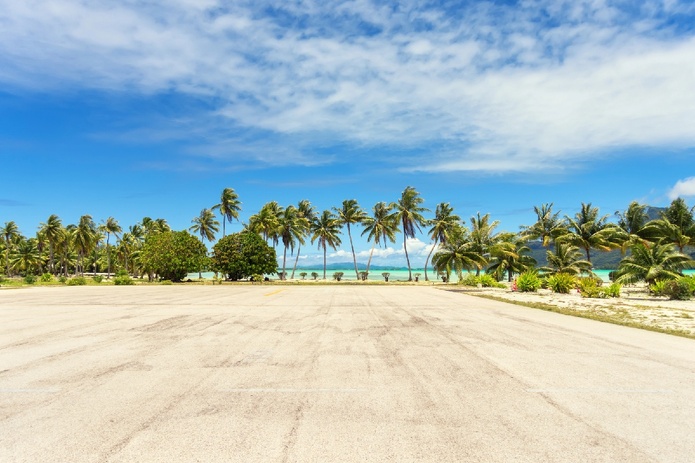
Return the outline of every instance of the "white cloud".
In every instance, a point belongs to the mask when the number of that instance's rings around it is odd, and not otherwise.
[[[677,181],[673,188],[669,191],[668,195],[670,200],[673,200],[679,197],[690,197],[695,196],[695,177],[691,177]]]
[[[338,1],[329,6],[319,1],[272,3],[278,14],[267,14],[269,3],[178,0],[164,3],[129,0],[118,3],[78,0],[6,2],[0,14],[0,84],[46,91],[80,88],[142,93],[175,92],[211,99],[217,107],[195,120],[205,142],[198,150],[217,158],[242,150],[245,142],[208,127],[223,125],[266,132],[278,147],[305,146],[324,140],[351,142],[369,146],[383,145],[421,147],[437,142],[438,148],[425,166],[410,165],[411,170],[513,172],[568,168],[573,162],[604,156],[614,148],[637,146],[695,146],[695,135],[690,126],[695,117],[695,94],[691,87],[695,72],[695,38],[692,33],[676,33],[672,15],[694,15],[690,2],[649,0],[624,10],[604,0],[527,0],[511,7],[473,1],[472,7],[451,11],[407,1],[392,7],[366,0]],[[265,164],[307,163],[310,156],[264,147],[249,156]],[[303,29],[296,28],[290,16],[302,17]]]

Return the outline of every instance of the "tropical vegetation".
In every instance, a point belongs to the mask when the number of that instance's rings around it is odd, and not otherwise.
[[[229,279],[247,278],[252,275],[276,273],[285,280],[291,266],[293,279],[307,242],[317,246],[323,257],[323,278],[326,279],[328,250],[338,250],[346,236],[356,280],[366,280],[377,247],[390,247],[385,253],[405,256],[409,280],[413,280],[412,263],[415,254],[418,263],[424,263],[425,280],[430,281],[430,264],[437,275],[448,281],[455,274],[464,279],[469,272],[480,278],[512,281],[522,275],[529,281],[536,279],[564,291],[575,278],[591,276],[596,261],[603,261],[605,255],[618,256],[614,267],[616,281],[622,285],[643,281],[651,287],[664,287],[666,281],[680,281],[685,270],[694,268],[695,230],[694,210],[681,197],[659,210],[634,201],[624,210],[608,216],[590,203],[581,203],[577,214],[565,215],[550,202],[533,207],[534,223],[523,226],[518,232],[500,231],[501,223],[486,213],[477,212],[465,221],[450,202],[437,203],[431,215],[420,192],[408,185],[395,202],[379,201],[369,210],[362,209],[357,199],[344,199],[341,204],[318,213],[309,200],[284,206],[276,201],[269,201],[242,223],[240,197],[233,188],[224,188],[219,198],[194,217],[188,231],[174,231],[165,219],[146,217],[134,224],[124,225],[111,215],[96,219],[90,214],[83,214],[75,223],[67,223],[55,213],[39,224],[34,233],[24,234],[15,220],[5,220],[0,227],[0,272],[3,278],[54,284],[87,275],[108,279],[113,275],[179,281],[192,271],[216,270]],[[229,253],[233,242],[240,253],[240,241],[249,241],[242,254],[249,261],[255,252],[262,256],[263,264],[242,270],[233,268],[221,256]],[[359,262],[354,240],[359,233],[371,246],[369,253],[364,253],[366,268]],[[242,232],[227,234],[225,227],[235,221],[240,223]],[[396,245],[398,235],[403,241]]]

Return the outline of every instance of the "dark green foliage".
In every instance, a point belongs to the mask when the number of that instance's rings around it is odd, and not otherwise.
[[[77,276],[68,280],[67,281],[67,285],[71,286],[86,285],[87,283],[86,279],[85,278],[80,276]]]
[[[333,274],[333,278],[337,281],[341,281],[342,278],[344,274],[344,272],[336,272]]]
[[[600,280],[592,277],[586,277],[578,279],[578,288],[582,297],[589,298],[603,298],[607,297],[606,292],[600,287],[601,283]]]
[[[219,240],[213,248],[212,265],[213,270],[223,273],[229,279],[234,281],[255,275],[272,274],[277,271],[277,259],[275,250],[266,243],[261,236],[253,232],[245,231],[239,233],[231,234]]]
[[[576,280],[574,276],[564,273],[558,273],[553,275],[552,275],[547,278],[547,286],[554,292],[564,294],[568,294],[570,290],[574,288],[576,284]]]
[[[667,281],[665,284],[663,294],[672,300],[689,300],[693,297],[693,292],[689,283],[685,278],[679,278],[681,279]]]
[[[31,274],[27,274],[23,279],[24,283],[31,285],[35,284],[37,282],[37,278],[35,275]]]
[[[49,273],[43,273],[40,278],[41,282],[49,282],[53,281],[53,275]]]
[[[133,280],[127,275],[121,275],[123,276],[118,276],[114,278],[114,284],[117,285],[133,285],[135,284]]]
[[[100,275],[95,275],[93,276],[92,277],[93,281],[95,281],[97,283],[101,283],[103,281],[103,277]]]
[[[204,268],[207,262],[207,250],[205,246],[197,237],[193,236],[186,231],[166,231],[148,236],[143,246],[140,256],[143,268],[150,272],[157,274],[160,278],[175,281],[182,281],[189,272],[198,271]]]
[[[299,274],[302,280],[304,280],[307,275],[307,272],[300,272]]]
[[[318,278],[319,274],[316,272],[312,272],[311,275],[313,280],[316,280]]]
[[[464,277],[459,279],[458,282],[459,285],[469,286],[473,287],[477,286],[478,282],[478,278],[473,274],[471,273],[467,273]]]
[[[516,282],[517,287],[518,291],[523,292],[536,292],[541,286],[541,281],[536,272],[532,271],[528,271],[521,274],[518,278]]]
[[[616,298],[620,297],[620,294],[622,286],[620,283],[612,283],[611,285],[606,288],[603,289],[605,293],[608,297]]]

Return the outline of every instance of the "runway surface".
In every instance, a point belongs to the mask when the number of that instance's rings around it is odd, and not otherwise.
[[[425,287],[409,286],[222,286],[55,287],[0,291],[0,462],[343,462],[671,462],[695,462],[695,341],[560,315]]]

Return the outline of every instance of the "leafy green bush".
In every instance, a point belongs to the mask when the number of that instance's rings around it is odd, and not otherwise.
[[[574,276],[564,273],[558,273],[548,277],[546,280],[547,284],[547,287],[551,289],[554,293],[568,294],[576,285],[576,281]]]
[[[366,271],[363,271],[359,272],[360,279],[363,281],[366,281],[368,278],[368,272]]]
[[[86,285],[87,283],[86,279],[85,278],[80,276],[77,276],[67,280],[67,285],[70,286]]]
[[[497,281],[494,276],[488,274],[484,274],[477,277],[477,284],[479,284],[483,287],[498,288],[504,288],[505,285]]]
[[[161,280],[160,283],[162,285],[173,285],[173,282],[170,280]]]
[[[116,271],[115,275],[116,277],[123,276],[129,276],[129,274],[127,270],[123,269],[120,269]]]
[[[319,274],[316,272],[311,272],[312,279],[315,280],[318,278]]]
[[[335,272],[333,275],[333,279],[337,281],[341,281],[342,278],[344,274],[344,272]]]
[[[189,272],[204,270],[208,262],[206,246],[196,237],[191,235],[186,231],[167,231],[148,236],[140,253],[140,260],[143,267],[148,273],[158,274],[161,278],[176,281],[182,281]],[[221,240],[214,246],[216,247],[226,240],[234,235],[229,235]]]
[[[603,298],[607,297],[606,292],[602,290],[596,278],[590,277],[586,277],[578,279],[578,288],[582,297],[587,298]]]
[[[388,281],[390,276],[390,272],[384,272],[383,271],[382,276],[387,283]]]
[[[129,275],[122,275],[114,278],[114,285],[134,285],[135,283],[130,277]]]
[[[62,275],[58,277],[58,281],[63,284],[67,284],[66,283],[68,280],[68,278],[63,275]]]
[[[300,274],[299,274],[302,280],[304,280],[307,275],[308,275],[307,272],[300,272]]]
[[[523,292],[536,292],[541,286],[541,280],[537,274],[533,271],[528,271],[521,274],[518,278],[516,282],[517,287],[518,291]]]
[[[267,244],[261,236],[252,232],[246,231],[228,235],[219,240],[213,247],[212,269],[226,275],[229,280],[235,281],[260,274],[275,274],[277,269],[277,260],[275,250]]]
[[[0,283],[3,283],[7,281],[7,278],[4,276],[6,275],[0,274]]]
[[[664,280],[658,280],[653,283],[653,284],[649,286],[649,291],[655,296],[665,296],[665,291],[666,281]]]
[[[688,281],[683,278],[679,278],[679,279],[667,281],[664,286],[664,295],[670,298],[670,300],[689,300],[693,297],[693,292]]]
[[[607,297],[616,298],[620,297],[621,289],[622,285],[619,283],[613,283],[606,288],[603,289]]]
[[[34,284],[37,282],[37,278],[35,275],[31,274],[28,274],[24,276],[23,280],[25,284],[33,285]]]
[[[93,277],[92,275],[92,280],[97,283],[101,283],[103,281],[103,277],[100,275],[94,275]]]
[[[259,274],[254,274],[249,277],[249,280],[254,283],[257,283],[262,284],[264,279],[263,275]]]
[[[464,278],[459,279],[458,284],[466,286],[470,286],[473,287],[477,286],[478,282],[478,281],[477,277],[473,274],[472,273],[468,273]]]
[[[49,282],[53,281],[54,278],[52,274],[48,273],[43,273],[40,278],[40,281],[43,282]]]
[[[684,276],[679,279],[681,280],[688,285],[692,293],[695,294],[695,278],[694,274],[689,276]]]

